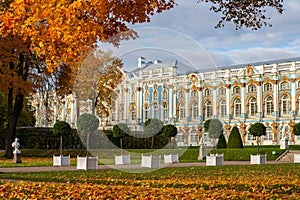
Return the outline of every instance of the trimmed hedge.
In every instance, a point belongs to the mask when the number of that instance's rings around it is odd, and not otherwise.
[[[227,147],[230,148],[243,148],[243,144],[241,136],[237,127],[233,127],[231,131],[228,139],[228,143]]]

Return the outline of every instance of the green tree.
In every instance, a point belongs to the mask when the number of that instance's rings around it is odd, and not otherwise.
[[[221,134],[218,140],[217,149],[222,149],[227,148],[227,145],[226,140],[224,134]]]
[[[241,136],[237,127],[233,127],[230,133],[228,140],[228,148],[243,148],[243,144]]]
[[[206,120],[204,124],[204,131],[207,132],[208,132],[210,138],[212,139],[215,151],[215,153],[217,153],[217,149],[216,140],[221,136],[219,135],[223,134],[223,124],[219,121],[221,120],[215,119],[208,119],[210,120]]]
[[[72,131],[71,127],[67,122],[63,121],[58,121],[54,124],[53,129],[53,134],[60,137],[60,153],[62,156],[62,146],[63,136],[67,136],[70,135],[71,131]]]
[[[120,146],[122,150],[122,139],[127,135],[129,135],[130,131],[130,130],[127,125],[128,124],[123,123],[119,123],[119,124],[114,125],[112,130],[113,136],[113,137],[121,139],[120,140]]]
[[[177,128],[176,126],[171,124],[168,124],[164,126],[163,129],[162,134],[164,137],[168,137],[169,139],[169,149],[171,146],[171,138],[176,136],[178,131],[177,132]]]
[[[87,152],[88,154],[89,146],[89,138],[90,134],[97,130],[99,126],[99,122],[98,118],[94,115],[86,113],[85,113],[81,115],[80,115],[77,120],[77,125],[79,133],[85,140],[86,138],[86,144]]]
[[[249,129],[248,131],[250,132],[248,133],[256,137],[257,139],[257,154],[259,154],[259,137],[264,136],[262,135],[266,135],[266,129],[265,125],[259,122],[255,122],[257,123],[252,124]]]
[[[299,136],[300,134],[300,122],[296,124],[295,124],[293,128],[293,134]]]
[[[154,118],[153,119],[149,119],[145,122],[145,126],[144,131],[146,136],[151,137],[151,149],[153,149],[154,137],[155,135],[159,135],[162,134],[163,128],[164,126],[162,121],[158,119]]]

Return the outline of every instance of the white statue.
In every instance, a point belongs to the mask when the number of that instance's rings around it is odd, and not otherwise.
[[[15,138],[15,140],[12,144],[12,147],[16,149],[12,152],[15,154],[20,154],[21,152],[19,149],[20,145],[19,140],[18,138]]]

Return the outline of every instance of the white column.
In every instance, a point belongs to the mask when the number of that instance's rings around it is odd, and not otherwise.
[[[203,120],[203,104],[202,97],[203,99],[202,94],[202,87],[200,91],[198,91],[198,97],[199,97],[198,101],[199,105],[198,104],[199,108],[199,116],[201,116]]]
[[[189,89],[187,85],[185,96],[185,117],[187,122],[189,117],[190,117],[189,106],[189,98],[190,100],[189,96],[190,94],[189,93]]]
[[[294,82],[296,81],[292,81],[291,89],[292,103],[292,111],[295,112],[296,110],[296,82]],[[292,74],[291,79],[292,77],[292,80],[296,79],[295,78],[295,74]]]
[[[168,101],[168,107],[169,115],[169,119],[173,117],[174,116],[173,111],[173,90],[175,89],[170,89],[169,87],[169,91],[168,96],[169,96]]]
[[[213,108],[213,117],[216,117],[217,115],[217,87],[214,88],[216,89],[212,89],[212,94]]]
[[[261,116],[262,114],[262,85],[260,82],[257,87],[257,111]]]
[[[230,87],[226,87],[226,115],[229,115],[227,116],[231,115],[231,110],[230,99],[231,101],[230,96]],[[229,85],[231,83],[228,82],[227,84]]]
[[[179,116],[177,116],[176,112],[177,106],[176,99],[177,101],[176,95],[177,97],[176,90],[176,85],[175,88],[173,92],[173,100],[172,98],[173,102],[173,115],[176,115],[177,118]]]
[[[279,104],[278,99],[278,81],[277,79],[279,78],[275,77],[276,82],[273,86],[273,91],[274,91],[273,95],[274,99],[273,98],[274,108],[274,112],[276,112],[276,114],[279,110],[278,111],[279,107],[278,109]]]
[[[125,88],[125,95],[124,102],[124,106],[123,108],[119,108],[119,106],[118,107],[117,109],[119,113],[119,109],[121,109],[121,111],[124,110],[124,116],[126,121],[128,118],[129,111],[128,107],[129,101],[130,103],[129,98],[129,94],[128,90],[129,92],[128,88]],[[121,105],[120,104],[120,99],[118,103],[117,105]],[[121,120],[123,120],[122,118]]]
[[[245,86],[244,79],[242,79],[241,94],[241,112],[242,116],[245,116],[246,111],[245,113],[246,108],[244,107],[246,107],[245,100],[246,102],[245,93],[245,88],[246,90]]]

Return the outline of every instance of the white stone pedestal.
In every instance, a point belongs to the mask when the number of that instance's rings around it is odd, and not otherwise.
[[[288,139],[284,138],[285,139],[281,139],[280,142],[280,149],[287,149],[288,147]]]
[[[70,166],[70,155],[66,156],[61,155],[57,156],[53,155],[53,166]]]
[[[75,169],[80,170],[78,169],[85,170],[97,170],[98,168],[98,156],[94,157],[90,157],[86,156],[87,157],[81,157],[77,156],[77,168]]]
[[[294,154],[294,163],[300,163],[300,154]]]
[[[223,154],[212,154],[208,156],[206,156],[206,166],[219,166],[223,165],[224,159]]]
[[[250,155],[250,164],[258,164],[256,165],[265,164],[266,162],[266,160],[267,156],[265,155]]]
[[[150,155],[148,156],[142,155],[142,158],[141,167],[152,168],[160,168],[160,164],[161,156],[156,156]]]
[[[20,153],[13,153],[14,157],[13,159],[13,163],[22,163],[21,158],[21,157]]]
[[[128,155],[124,155],[116,156],[115,154],[115,164],[118,165],[123,165],[130,164],[131,160],[130,162],[130,154]]]
[[[178,163],[179,162],[178,158],[178,154],[170,154],[168,155],[164,155],[164,163]]]

